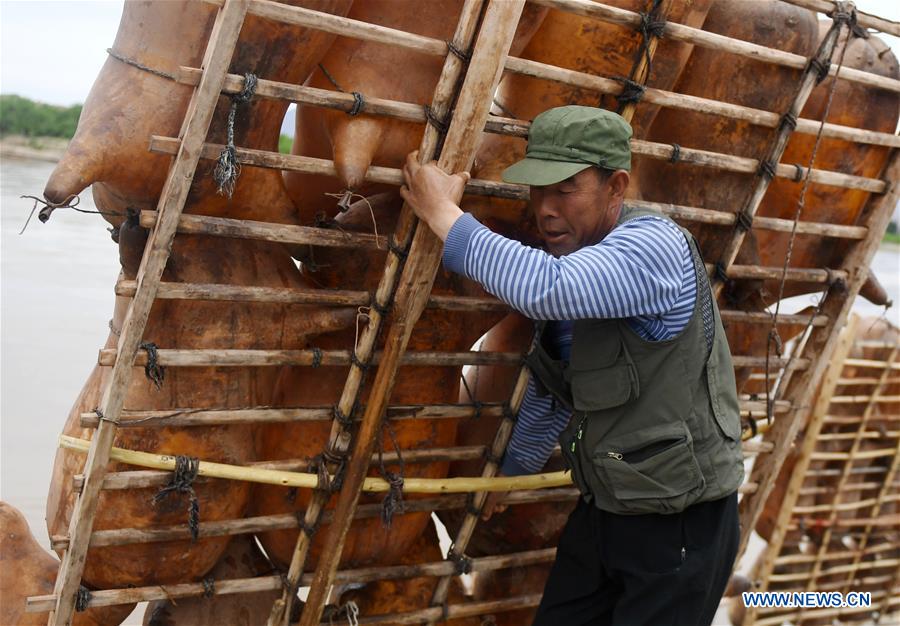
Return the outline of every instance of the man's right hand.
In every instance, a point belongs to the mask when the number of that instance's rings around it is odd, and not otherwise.
[[[509,491],[499,491],[497,492],[489,492],[482,507],[481,519],[484,521],[488,521],[494,513],[501,513],[505,511],[508,505],[500,503],[509,493]],[[496,477],[500,477],[504,475],[498,472]]]

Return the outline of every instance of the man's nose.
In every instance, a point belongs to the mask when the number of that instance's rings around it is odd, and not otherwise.
[[[532,208],[536,217],[540,218],[547,217],[556,217],[558,212],[556,205],[547,194],[542,194],[535,196],[533,193],[532,198]]]

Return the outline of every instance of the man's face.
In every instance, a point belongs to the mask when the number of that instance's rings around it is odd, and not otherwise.
[[[621,194],[617,188],[616,174],[605,179],[596,168],[591,167],[559,183],[549,186],[530,186],[530,200],[540,234],[548,252],[557,257],[569,254],[585,246],[596,244],[612,230],[618,218],[621,205]],[[621,171],[627,184],[627,174]]]

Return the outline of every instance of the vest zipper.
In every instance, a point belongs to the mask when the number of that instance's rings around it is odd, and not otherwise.
[[[575,438],[572,439],[570,447],[571,452],[574,453],[576,450],[576,445],[577,441],[581,440],[583,435],[583,430],[584,424],[587,418],[586,413],[581,420],[579,424],[577,432]]]

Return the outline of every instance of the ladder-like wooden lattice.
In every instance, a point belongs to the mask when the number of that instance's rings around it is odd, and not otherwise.
[[[220,7],[201,68],[182,68],[176,80],[196,87],[179,138],[152,137],[151,150],[175,156],[156,212],[141,214],[141,225],[151,229],[136,281],[120,281],[116,294],[132,298],[116,349],[101,352],[100,364],[113,367],[110,383],[104,390],[98,413],[82,415],[82,425],[95,427],[67,536],[53,538],[54,546],[65,551],[53,596],[29,598],[29,611],[51,611],[49,624],[69,624],[89,547],[188,538],[187,528],[93,530],[100,490],[164,484],[168,471],[137,477],[107,470],[117,429],[139,424],[149,428],[163,412],[122,409],[134,365],[142,363],[139,347],[154,299],[246,300],[335,305],[374,305],[354,351],[196,351],[159,349],[159,363],[166,366],[350,364],[350,369],[338,407],[340,415],[352,415],[369,364],[379,357],[372,390],[357,426],[335,416],[327,452],[344,456],[353,446],[321,560],[312,576],[303,573],[312,533],[300,533],[282,597],[273,607],[270,624],[286,624],[300,584],[311,586],[300,624],[317,625],[334,580],[370,580],[409,575],[387,565],[375,573],[336,572],[346,532],[353,518],[373,515],[372,506],[357,504],[381,422],[395,408],[388,405],[400,362],[440,365],[518,362],[519,354],[451,353],[405,353],[415,323],[426,305],[454,307],[458,310],[504,310],[504,305],[487,298],[438,297],[430,295],[442,244],[427,228],[418,228],[410,208],[403,207],[373,304],[368,293],[255,288],[226,285],[169,283],[160,280],[177,232],[368,249],[379,241],[370,235],[336,236],[333,230],[181,215],[199,159],[216,159],[222,147],[204,143],[219,96],[240,92],[244,78],[226,73],[244,20],[248,14],[366,40],[377,41],[446,59],[428,112],[414,104],[367,98],[366,113],[426,124],[419,152],[424,161],[435,157],[448,172],[471,168],[482,131],[526,137],[528,122],[488,115],[493,94],[504,70],[615,95],[623,91],[621,82],[507,55],[525,0],[465,0],[452,43],[264,0],[216,0]],[[795,127],[780,123],[787,112],[797,117],[813,85],[812,68],[807,69],[789,111],[768,112],[646,87],[643,102],[684,110],[699,110],[773,129],[770,176],[758,178],[743,213],[755,228],[842,238],[853,244],[840,269],[787,269],[737,265],[734,261],[745,231],[738,229],[725,255],[709,268],[731,279],[770,278],[819,283],[828,291],[815,318],[785,314],[780,320],[811,324],[773,399],[776,419],[760,441],[748,442],[746,452],[758,455],[751,477],[742,488],[742,550],[796,432],[806,420],[814,389],[836,349],[838,333],[861,286],[897,198],[898,162],[895,150],[881,180],[804,168],[811,181],[872,192],[872,197],[856,227],[753,216],[771,178],[796,176],[795,167],[777,162],[791,131],[897,148],[898,136],[798,119]],[[408,511],[467,507],[469,512],[446,562],[420,566],[417,572],[441,577],[430,607],[401,616],[404,623],[433,623],[444,618],[534,606],[540,598],[529,596],[447,606],[447,586],[474,530],[486,492],[474,491],[470,499],[458,495],[408,502]],[[523,369],[507,405],[434,405],[415,408],[418,417],[504,415],[481,476],[493,477],[506,445],[528,378]],[[804,57],[668,22],[663,37],[793,68],[808,67]],[[301,521],[285,515],[201,523],[201,536],[241,534],[283,528],[316,528],[328,496],[317,493]],[[348,111],[355,105],[352,94],[260,80],[255,95]],[[176,586],[93,591],[88,606],[203,595],[205,585],[188,581]],[[335,175],[333,162],[237,147],[237,156],[244,165]],[[639,14],[585,0],[532,0],[538,4],[637,29],[641,21]],[[760,160],[681,147],[680,163],[725,171],[758,173]],[[741,221],[731,212],[645,202],[685,223],[736,224]],[[282,409],[227,410],[231,418],[254,422],[288,418],[299,421],[320,417],[318,408]],[[216,582],[215,595],[283,588],[280,576]],[[471,560],[473,567],[489,569],[552,559],[553,550]],[[524,199],[528,191],[515,185],[473,179],[467,193]],[[900,93],[900,81],[845,67],[839,78]],[[224,410],[208,409],[165,420],[168,427],[215,423]],[[575,490],[562,488],[513,494],[510,503],[573,498]],[[635,138],[632,152],[654,159],[669,159],[676,147]],[[770,324],[769,314],[722,309],[723,320]],[[371,166],[366,180],[397,185],[403,180],[398,170]],[[842,31],[837,21],[816,55],[827,64]],[[898,24],[860,14],[858,23],[900,36]],[[763,367],[767,357],[760,353],[734,355],[736,367]],[[421,451],[420,457],[464,458],[471,451],[461,449]],[[785,0],[824,13],[835,9],[827,0]],[[765,402],[742,398],[744,414],[765,411]],[[643,84],[647,68],[637,63],[631,79]],[[397,623],[399,616],[384,616],[365,623]],[[385,349],[376,356],[376,339],[386,332]],[[651,56],[657,43],[653,37],[644,42]],[[789,360],[770,359],[773,368],[783,368]],[[447,119],[454,112],[445,130],[433,122]],[[657,14],[664,16],[670,3],[662,2]],[[164,459],[153,467],[173,469]],[[845,289],[828,288],[838,278]]]
[[[812,592],[869,593],[871,601],[848,607],[780,608],[770,607],[751,610],[745,624],[831,624],[834,620],[882,623],[900,611],[900,480],[900,396],[895,394],[900,382],[900,344],[895,340],[868,340],[860,336],[871,321],[861,321],[855,316],[843,331],[834,359],[823,380],[791,474],[773,534],[752,574],[760,590],[788,593]]]

